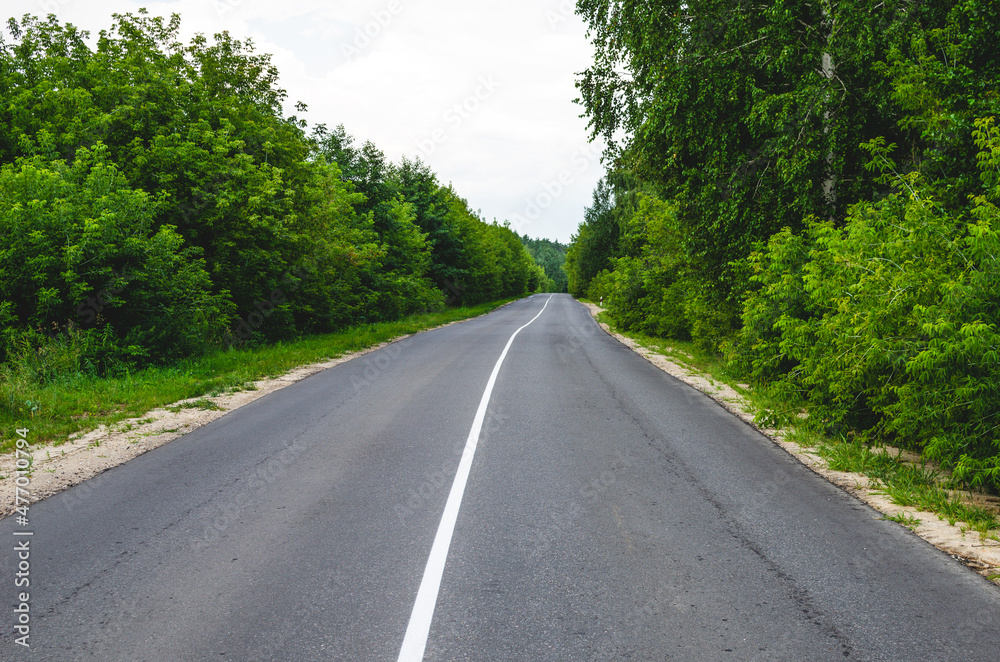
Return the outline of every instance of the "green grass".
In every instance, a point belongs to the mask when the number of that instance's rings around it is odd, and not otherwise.
[[[894,515],[886,515],[885,519],[894,521],[913,530],[914,529],[921,524],[921,520],[907,513],[901,511]]]
[[[202,397],[193,401],[189,401],[179,405],[174,406],[170,406],[166,408],[169,412],[177,413],[184,409],[216,410],[220,411],[224,409],[208,398]],[[210,394],[214,397],[221,394],[217,391],[214,391]]]
[[[827,441],[827,438],[819,434],[805,426],[800,426],[783,430],[783,438],[795,444],[802,448],[809,449],[815,449]]]
[[[887,480],[897,471],[899,466],[898,459],[887,453],[874,450],[868,446],[858,441],[843,441],[831,439],[827,439],[817,447],[817,454],[826,459],[831,470],[858,473],[865,475],[881,483]]]
[[[925,511],[933,512],[953,526],[958,522],[962,522],[968,528],[979,533],[982,539],[989,538],[996,538],[998,534],[990,532],[1000,527],[995,511],[986,507],[968,504],[965,500],[947,490],[935,485],[911,487],[899,486],[891,483],[885,486],[884,491],[894,503],[906,506],[912,506]]]
[[[882,450],[872,448],[860,441],[829,439],[818,447],[818,454],[827,459],[830,469],[862,474],[872,479],[874,488],[886,495],[893,503],[935,513],[952,525],[961,522],[968,528],[978,532],[982,538],[997,537],[989,532],[1000,527],[1000,521],[993,509],[968,503],[956,493],[946,488],[947,478],[925,463],[913,464]]]
[[[36,444],[62,444],[69,435],[95,429],[101,425],[111,426],[126,419],[138,417],[153,409],[184,400],[199,399],[183,406],[206,409],[219,408],[205,397],[253,388],[252,382],[280,375],[296,367],[337,357],[349,352],[361,350],[398,337],[485,314],[509,302],[515,298],[476,306],[451,309],[442,312],[414,315],[399,321],[358,326],[335,333],[312,336],[295,341],[251,348],[233,348],[182,361],[172,366],[152,368],[118,377],[96,378],[83,375],[68,375],[51,384],[14,383],[9,372],[0,375],[0,389],[7,393],[5,405],[0,405],[0,452],[11,452],[14,447],[16,429],[27,427],[29,443]]]

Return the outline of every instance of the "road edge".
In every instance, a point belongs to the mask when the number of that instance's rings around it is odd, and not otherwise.
[[[951,525],[939,518],[937,514],[895,504],[886,497],[870,488],[867,477],[855,473],[830,470],[825,459],[784,438],[782,431],[757,425],[742,396],[728,385],[717,383],[695,369],[671,361],[661,354],[642,346],[636,341],[615,331],[596,318],[604,310],[594,303],[578,302],[587,308],[595,322],[610,336],[658,368],[707,396],[772,442],[815,473],[848,494],[886,516],[906,513],[921,520],[921,524],[914,527],[899,525],[971,569],[986,579],[990,576],[1000,574],[1000,543],[993,545],[977,544],[957,526]],[[999,577],[989,582],[1000,586]]]
[[[123,420],[109,428],[104,425],[83,435],[72,435],[59,446],[48,445],[32,449],[29,501],[33,504],[90,480],[109,470],[190,433],[233,411],[315,374],[420,334],[473,320],[495,312],[534,295],[527,295],[476,316],[449,322],[411,334],[405,334],[361,350],[346,353],[326,361],[299,365],[278,376],[253,382],[254,388],[212,397],[204,396],[182,400],[149,411],[140,416]],[[0,455],[0,521],[16,511],[16,451]],[[184,406],[200,400],[209,400],[213,408],[208,410],[192,409]]]

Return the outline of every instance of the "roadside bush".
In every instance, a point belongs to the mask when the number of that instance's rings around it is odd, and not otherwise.
[[[211,293],[211,282],[197,249],[188,248],[170,225],[153,230],[152,221],[158,202],[146,193],[131,188],[115,166],[106,162],[103,147],[79,150],[72,165],[35,156],[0,168],[0,285],[0,359],[16,354],[25,359],[27,346],[43,351],[37,336],[69,334],[83,344],[68,344],[100,373],[119,365],[171,359],[195,352],[219,338],[229,319],[223,296]]]
[[[812,420],[831,430],[846,426],[868,437],[921,451],[967,483],[996,490],[1000,487],[1000,332],[1000,276],[996,172],[1000,171],[1000,136],[990,120],[980,120],[977,133],[985,194],[974,198],[965,215],[946,212],[935,200],[935,186],[914,174],[894,178],[894,192],[881,201],[853,206],[843,229],[813,218],[799,236],[784,230],[747,260],[755,288],[743,306],[743,326],[730,350],[730,361],[752,380],[797,396],[810,405]],[[889,170],[888,148],[874,143],[870,148]]]
[[[974,486],[1000,488],[1000,316],[1000,211],[996,204],[1000,199],[1000,133],[990,118],[976,121],[976,144],[982,150],[978,157],[985,193],[973,197],[970,222],[952,248],[955,275],[940,287],[940,295],[934,303],[916,311],[922,339],[906,366],[907,382],[896,391],[900,401],[887,409],[893,431],[923,447],[925,454],[953,468],[956,477]]]

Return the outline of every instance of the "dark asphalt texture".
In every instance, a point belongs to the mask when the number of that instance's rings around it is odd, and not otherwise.
[[[556,294],[543,314],[516,337],[497,380],[460,511],[426,648],[425,660],[985,660],[1000,660],[1000,589],[820,478],[716,403],[665,374],[601,331],[581,304]],[[31,650],[13,644],[16,559],[13,517],[0,521],[0,592],[3,602],[0,660],[395,660],[457,465],[490,372],[511,334],[539,311],[549,295],[534,295],[483,317],[424,333],[306,378],[88,482],[31,506]]]

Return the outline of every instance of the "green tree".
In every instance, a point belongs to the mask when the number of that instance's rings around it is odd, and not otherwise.
[[[814,218],[801,234],[784,230],[748,259],[756,288],[745,303],[743,327],[731,349],[732,364],[759,384],[767,385],[810,406],[810,423],[834,430],[850,429],[874,441],[885,441],[919,451],[954,471],[957,479],[1000,490],[1000,435],[996,433],[1000,398],[997,322],[1000,318],[996,255],[1000,249],[997,174],[1000,170],[1000,134],[989,117],[975,123],[985,195],[973,196],[961,213],[934,197],[941,183],[928,181],[918,172],[895,175],[885,146],[869,146],[894,190],[878,202],[863,202],[853,207],[843,228]]]
[[[535,262],[543,269],[545,277],[552,281],[552,291],[559,292],[567,292],[567,276],[563,268],[566,258],[566,253],[568,246],[549,239],[532,239],[526,234],[521,237],[522,242]]]
[[[510,228],[483,222],[453,190],[441,186],[425,163],[406,161],[393,166],[371,142],[357,148],[341,126],[331,133],[321,125],[307,136],[305,120],[284,115],[285,94],[270,56],[224,33],[180,43],[180,17],[158,18],[141,9],[137,14],[117,14],[91,47],[87,34],[50,16],[42,20],[29,15],[8,21],[9,43],[0,35],[0,169],[5,200],[0,251],[7,290],[0,302],[0,354],[30,360],[52,330],[68,355],[100,363],[101,368],[163,361],[194,354],[225,342],[268,341],[401,316],[441,306],[445,295],[458,303],[516,295],[541,288],[544,276]],[[89,304],[75,312],[80,296]]]
[[[416,223],[415,207],[405,200],[384,153],[370,142],[366,142],[359,148],[354,147],[353,139],[341,125],[329,132],[321,124],[313,133],[319,155],[329,163],[335,163],[340,167],[342,179],[350,183],[354,190],[364,196],[353,205],[358,216],[370,218],[374,229],[385,249],[378,273],[382,278],[372,286],[381,292],[381,307],[387,320],[413,312],[439,306],[443,300],[442,295],[430,278],[430,270],[433,259],[426,235]]]
[[[649,185],[656,196],[675,202],[682,241],[679,250],[698,272],[697,293],[689,296],[698,311],[736,311],[747,284],[733,265],[784,226],[799,231],[805,218],[816,217],[843,224],[852,204],[889,193],[869,169],[862,144],[878,137],[900,146],[902,171],[919,170],[940,184],[940,203],[959,208],[979,184],[969,165],[975,153],[972,119],[995,112],[997,105],[997,56],[976,37],[999,27],[1000,18],[989,1],[914,3],[903,1],[842,3],[783,0],[765,6],[738,0],[579,0],[578,11],[590,25],[596,60],[577,83],[592,132],[607,139],[612,171],[627,171]],[[732,326],[721,319],[703,326],[716,341]],[[581,250],[573,263],[591,278],[584,259],[593,250]],[[592,233],[580,233],[579,242],[593,241]]]
[[[577,234],[572,237],[565,261],[569,292],[575,296],[582,296],[595,276],[602,271],[611,267],[611,261],[618,251],[619,225],[615,213],[615,201],[612,187],[606,179],[598,183],[593,194],[593,204],[585,210],[584,222],[580,224]]]
[[[454,302],[462,298],[457,284],[465,278],[467,272],[462,266],[467,260],[454,215],[449,214],[449,196],[428,166],[418,160],[412,161],[405,158],[393,169],[392,176],[403,199],[412,207],[415,223],[426,236],[431,250],[431,263],[428,275],[442,292]]]
[[[183,238],[170,226],[155,227],[154,216],[161,201],[129,186],[125,177],[106,158],[106,150],[100,146],[93,151],[81,147],[72,165],[35,156],[0,167],[0,271],[0,328],[4,329],[0,354],[3,361],[17,353],[19,342],[37,346],[47,336],[82,335],[88,347],[83,358],[96,373],[124,365],[139,365],[187,356],[220,339],[233,309],[224,294],[214,293],[199,248],[185,247]]]

